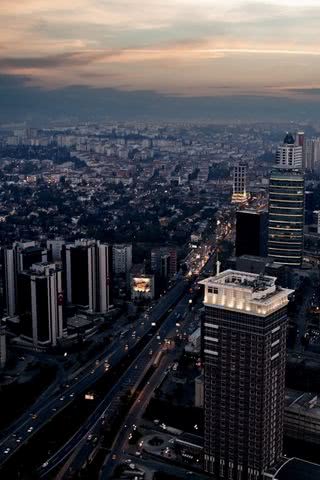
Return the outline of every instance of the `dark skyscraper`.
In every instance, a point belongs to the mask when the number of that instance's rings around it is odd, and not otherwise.
[[[276,286],[276,277],[265,277],[248,273],[228,270],[214,277],[201,281],[205,289],[204,303],[205,307],[205,318],[202,329],[202,336],[204,352],[204,384],[205,394],[204,407],[205,421],[204,444],[204,466],[206,471],[214,475],[215,479],[244,480],[261,480],[265,472],[278,461],[282,454],[286,348],[287,309],[288,297],[291,291]]]
[[[18,289],[19,293],[18,310],[20,315],[22,336],[31,341],[35,347],[50,345],[55,346],[57,343],[57,339],[62,337],[63,333],[63,307],[61,299],[62,293],[62,276],[61,269],[54,264],[43,263],[33,264],[29,270],[18,274]]]
[[[2,249],[3,276],[4,292],[4,307],[7,315],[12,316],[16,314],[18,301],[17,276],[21,272],[26,271],[35,263],[47,261],[47,251],[39,246],[33,241],[28,242],[15,242],[12,247]]]
[[[86,308],[92,312],[106,313],[109,309],[111,305],[110,279],[112,267],[112,247],[94,240],[80,240],[72,244],[66,245],[63,249],[63,261],[64,265],[67,299],[68,303]]]
[[[241,211],[238,211],[236,215],[236,242],[235,246],[236,250],[236,256],[238,257],[242,255],[266,256],[267,252],[267,222],[268,216],[267,212],[257,212],[253,210],[245,210]]]

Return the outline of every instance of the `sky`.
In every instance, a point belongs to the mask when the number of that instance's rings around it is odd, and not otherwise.
[[[85,88],[112,89],[122,92],[153,92],[156,96],[229,98],[235,96],[281,97],[293,101],[318,101],[320,89],[320,0],[119,0],[0,0],[0,96],[2,83],[13,81],[21,90],[32,87],[51,92],[80,85]]]

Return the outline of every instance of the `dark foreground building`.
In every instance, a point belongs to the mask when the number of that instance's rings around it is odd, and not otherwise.
[[[282,454],[283,420],[284,413],[287,309],[288,296],[292,291],[276,286],[276,278],[231,270],[227,271],[201,282],[205,288],[205,318],[202,329],[204,353],[204,402],[205,424],[204,447],[204,466],[206,471],[214,475],[214,479],[243,480],[263,480],[269,468],[278,462]]]
[[[236,242],[235,246],[236,250],[236,256],[248,255],[265,257],[267,253],[267,243],[268,225],[267,221],[268,217],[268,213],[263,211],[259,212],[252,210],[245,210],[241,211],[238,211],[236,215]]]

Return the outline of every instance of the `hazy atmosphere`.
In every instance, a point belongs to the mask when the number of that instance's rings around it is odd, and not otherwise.
[[[319,39],[320,6],[318,0],[290,0],[258,1],[227,0],[223,2],[212,0],[76,0],[72,2],[40,0],[14,0],[1,0],[0,11],[2,21],[0,59],[0,97],[4,110],[10,109],[11,116],[41,114],[43,110],[54,106],[53,115],[64,115],[64,108],[55,102],[57,91],[72,115],[82,115],[84,108],[89,116],[100,115],[103,108],[106,115],[157,116],[181,116],[183,111],[194,117],[220,116],[240,117],[246,104],[244,116],[249,119],[262,118],[261,107],[265,110],[264,116],[290,118],[295,115],[307,119],[312,118],[317,108],[320,84]],[[133,94],[123,96],[110,89]],[[187,97],[197,97],[196,105]],[[146,91],[153,104],[146,102]],[[236,96],[235,104],[229,98]]]

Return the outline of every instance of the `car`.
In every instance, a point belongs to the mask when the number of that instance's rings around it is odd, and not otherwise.
[[[65,397],[63,395],[61,398],[60,396],[60,401],[64,401]]]
[[[16,439],[17,444],[18,443],[21,443],[21,437],[20,437]]]
[[[94,370],[90,370],[92,371],[89,373],[94,374]]]
[[[54,412],[58,411],[57,410],[57,408],[53,407],[52,410]]]
[[[135,454],[137,457],[141,457],[141,452],[140,451],[136,451]]]
[[[49,462],[47,461],[42,464],[42,468],[44,468],[48,466]]]
[[[91,440],[93,435],[90,433],[89,435],[88,433],[87,440],[91,441],[89,440]]]
[[[8,454],[10,452],[10,448],[6,448],[4,451],[5,454]]]
[[[74,397],[74,393],[72,393],[69,395],[71,399],[72,398]]]
[[[112,456],[112,460],[116,460],[117,456],[118,455],[114,454]]]
[[[28,427],[30,428],[26,431],[29,433],[31,433],[33,431],[33,427]]]
[[[37,418],[37,414],[33,413],[35,414],[32,414],[32,418],[33,420]]]

